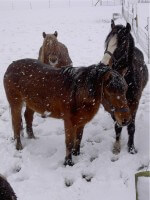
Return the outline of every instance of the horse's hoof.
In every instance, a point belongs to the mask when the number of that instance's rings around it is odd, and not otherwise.
[[[113,154],[115,154],[116,155],[120,153],[121,147],[120,142],[115,142],[113,148]]]
[[[17,144],[16,145],[16,149],[18,150],[22,150],[23,148],[21,143]]]
[[[69,166],[73,166],[75,164],[71,161],[73,160],[67,159],[69,160],[65,160],[64,165],[67,166],[68,165]]]
[[[137,152],[137,151],[133,145],[130,147],[128,147],[128,152],[131,154],[136,154]]]
[[[31,139],[35,139],[37,138],[33,135],[35,134],[32,134],[28,135],[28,138]]]

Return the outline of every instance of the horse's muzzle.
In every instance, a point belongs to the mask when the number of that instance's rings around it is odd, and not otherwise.
[[[128,120],[124,119],[122,122],[122,126],[127,126],[130,122],[130,120]]]

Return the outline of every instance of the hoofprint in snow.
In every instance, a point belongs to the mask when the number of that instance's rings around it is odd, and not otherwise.
[[[1,39],[0,53],[1,57],[0,62],[0,92],[1,90],[0,102],[0,173],[7,177],[18,197],[18,200],[45,200],[49,199],[56,200],[64,200],[68,199],[77,200],[97,200],[101,199],[106,200],[135,200],[135,195],[134,174],[140,170],[146,169],[149,164],[149,103],[150,99],[149,82],[142,95],[136,119],[136,124],[135,143],[138,153],[134,155],[127,154],[127,141],[128,137],[126,128],[123,129],[121,143],[122,149],[119,155],[113,155],[112,150],[113,144],[115,140],[114,124],[109,114],[108,115],[101,106],[99,111],[92,121],[85,128],[81,146],[81,155],[77,157],[73,157],[75,164],[73,167],[64,167],[63,163],[65,154],[65,142],[63,121],[50,118],[43,118],[39,115],[35,115],[33,126],[36,139],[28,140],[24,129],[24,136],[22,140],[24,148],[22,151],[15,150],[15,144],[12,138],[13,134],[11,123],[11,116],[8,103],[4,92],[3,83],[3,76],[9,64],[14,60],[30,57],[31,58],[37,58],[39,49],[42,43],[42,31],[51,32],[58,31],[58,40],[63,42],[68,48],[74,66],[87,66],[94,63],[98,63],[102,59],[104,51],[104,41],[110,29],[110,21],[113,12],[121,12],[121,7],[101,7],[75,7],[53,8],[45,10],[13,10],[0,12],[0,21],[1,27],[0,31]],[[122,19],[120,22],[125,23]]]

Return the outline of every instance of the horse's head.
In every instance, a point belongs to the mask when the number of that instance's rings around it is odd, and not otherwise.
[[[130,120],[131,120],[131,116],[127,101],[126,97],[127,87],[128,89],[127,84],[124,78],[117,72],[113,70],[111,70],[107,72],[104,77],[102,87],[102,101],[105,108],[107,107],[108,108],[107,111],[111,113],[114,117],[117,122],[120,126],[124,126],[128,124],[129,124]]]
[[[120,25],[115,25],[114,21],[112,19],[111,21],[111,30],[107,37],[106,36],[105,45],[105,51],[104,56],[101,62],[112,67],[113,69],[117,70],[120,74],[124,75],[126,72],[128,65],[129,48],[130,44],[133,39],[130,33],[131,29],[131,27],[129,23],[126,24],[126,26]]]
[[[58,35],[57,31],[56,30],[54,34],[45,34],[47,33],[43,32],[44,43],[43,41],[44,52],[45,56],[44,56],[46,60],[44,60],[45,63],[55,67],[58,63],[59,55],[59,49],[57,37]]]

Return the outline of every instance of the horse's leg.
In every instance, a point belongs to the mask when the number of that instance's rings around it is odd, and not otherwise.
[[[34,111],[30,109],[30,108],[26,106],[26,109],[24,115],[26,123],[26,131],[28,135],[28,138],[35,138],[34,134],[33,133],[32,125],[33,119]]]
[[[136,96],[136,99],[133,100],[133,99],[129,101],[129,107],[132,114],[132,119],[130,123],[127,127],[129,137],[128,140],[128,152],[132,154],[138,153],[137,152],[137,151],[134,146],[134,141],[135,125],[135,121],[136,113],[138,108],[140,97],[141,96]]]
[[[69,120],[65,120],[64,124],[65,126],[65,134],[66,150],[66,155],[64,165],[66,165],[73,166],[72,157],[72,153],[74,142],[75,135],[76,133],[76,129]]]
[[[129,138],[128,141],[128,152],[132,154],[133,154],[137,153],[137,151],[134,146],[134,140],[135,126],[135,117],[134,117],[131,122],[128,126],[128,128],[127,126]]]
[[[116,140],[113,147],[113,153],[116,154],[120,153],[121,147],[120,142],[120,138],[122,129],[123,128],[117,125],[119,124],[115,123],[115,128],[116,136]]]
[[[76,137],[74,139],[74,145],[72,153],[74,156],[80,155],[80,145],[83,133],[84,126],[82,126],[78,128],[76,132]]]
[[[18,150],[22,150],[22,146],[20,138],[20,134],[22,126],[21,112],[22,108],[22,104],[16,104],[14,105],[10,105],[11,107],[12,123],[14,132],[14,139],[16,139],[17,140],[16,145],[16,149]]]

